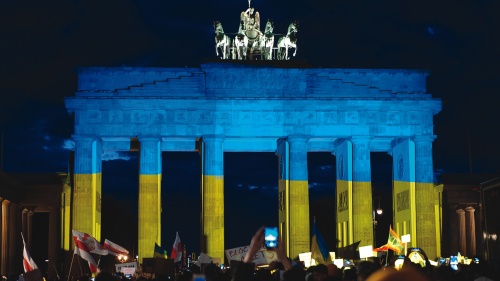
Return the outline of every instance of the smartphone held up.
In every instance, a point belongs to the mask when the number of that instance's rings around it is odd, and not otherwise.
[[[264,232],[264,238],[265,242],[264,243],[266,248],[276,248],[278,245],[278,228],[276,227],[265,227]]]

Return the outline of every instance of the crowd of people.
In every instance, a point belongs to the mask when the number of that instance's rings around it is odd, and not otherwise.
[[[174,276],[156,276],[156,281],[286,281],[398,281],[492,281],[500,280],[490,271],[491,267],[484,261],[467,265],[460,263],[456,269],[447,265],[433,266],[429,264],[422,266],[413,262],[406,257],[401,267],[397,269],[393,259],[387,266],[371,261],[361,261],[339,268],[334,264],[318,264],[305,268],[303,263],[288,258],[281,243],[274,249],[278,256],[278,261],[272,262],[268,267],[258,268],[252,262],[252,258],[261,248],[264,242],[264,228],[260,228],[251,239],[249,250],[241,263],[237,262],[227,268],[222,268],[215,264],[208,264],[202,269],[196,266],[192,266],[180,271]],[[106,271],[101,271],[95,276],[95,281],[130,281],[126,277],[112,274]],[[147,277],[142,276],[133,281],[150,281]]]

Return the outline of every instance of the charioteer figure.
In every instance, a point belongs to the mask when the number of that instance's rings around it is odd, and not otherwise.
[[[240,19],[240,33],[242,33],[246,35],[249,39],[255,39],[260,35],[262,35],[262,32],[260,30],[260,16],[259,12],[254,10],[254,8],[250,6],[251,0],[248,1],[249,5],[248,9],[245,11],[241,12]]]

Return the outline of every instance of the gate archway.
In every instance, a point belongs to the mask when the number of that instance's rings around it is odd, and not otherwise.
[[[161,151],[197,151],[201,154],[202,234],[206,241],[201,250],[212,257],[224,259],[224,209],[223,152],[275,152],[279,162],[279,227],[289,257],[310,251],[310,226],[308,192],[307,152],[327,152],[335,154],[337,161],[337,234],[341,247],[361,240],[361,245],[373,244],[370,152],[387,152],[393,156],[394,220],[395,230],[402,234],[412,234],[411,246],[423,247],[430,258],[438,256],[432,160],[433,116],[441,110],[441,100],[433,98],[426,90],[427,71],[415,70],[300,68],[252,64],[207,63],[198,68],[82,68],[78,70],[78,90],[74,96],[65,98],[66,109],[75,115],[75,171],[72,227],[100,239],[101,158],[103,151],[127,151],[138,148],[140,156],[138,251],[140,259],[151,256],[151,245],[161,244]]]

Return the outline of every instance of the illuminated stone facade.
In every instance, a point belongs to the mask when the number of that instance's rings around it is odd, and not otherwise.
[[[152,256],[151,245],[160,244],[161,151],[199,151],[202,157],[201,193],[202,197],[202,251],[213,257],[224,259],[224,152],[275,152],[279,160],[279,226],[290,257],[310,251],[310,223],[308,191],[307,152],[331,152],[337,157],[337,214],[332,214],[332,223],[337,223],[339,247],[359,241],[361,246],[373,244],[370,152],[388,152],[394,158],[394,228],[400,235],[412,234],[411,246],[422,246],[431,259],[437,256],[438,241],[435,223],[432,156],[433,116],[441,110],[441,100],[433,98],[426,90],[427,71],[415,70],[347,69],[330,69],[259,64],[207,63],[198,68],[83,68],[78,70],[78,90],[73,97],[66,97],[66,107],[75,117],[75,181],[72,219],[75,229],[100,238],[101,158],[102,151],[130,151],[140,142],[139,223],[138,259]]]

